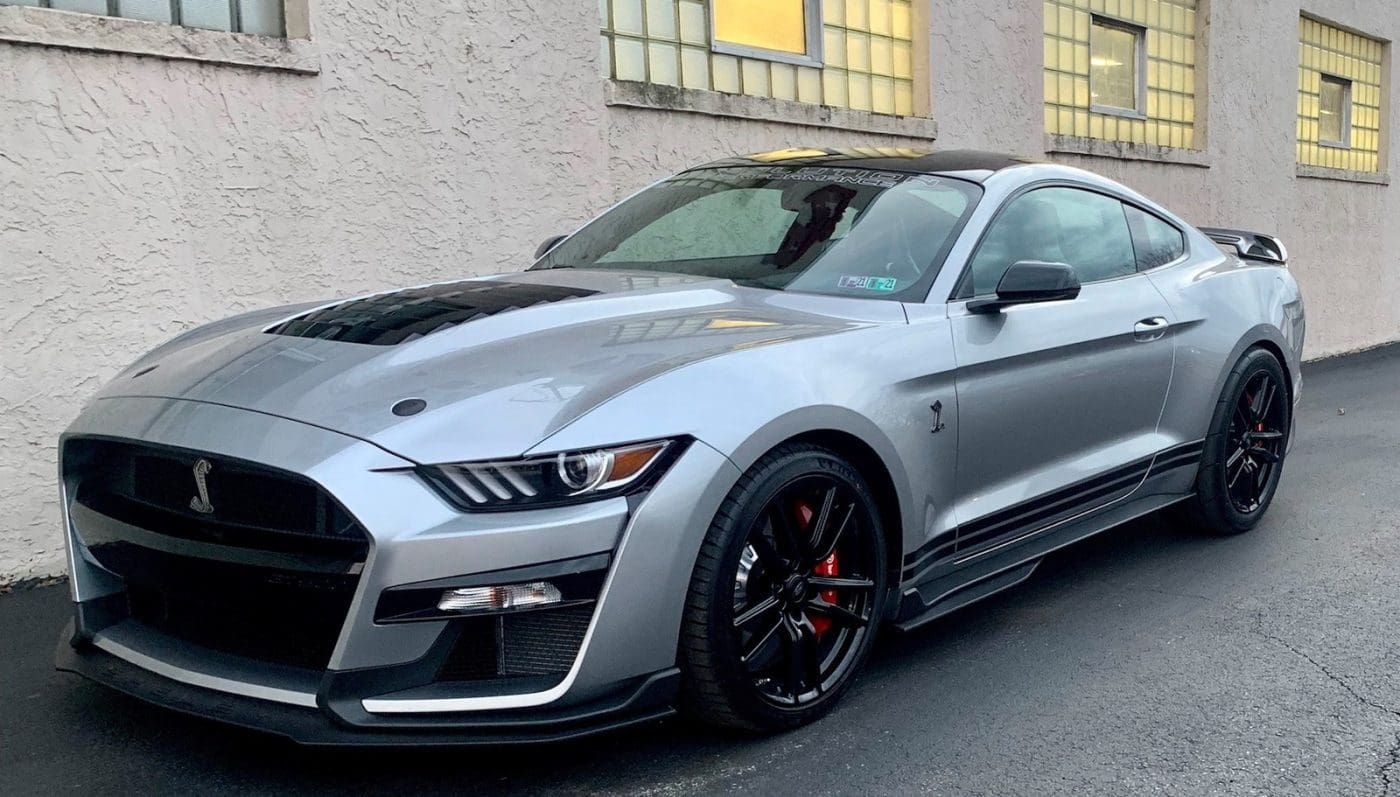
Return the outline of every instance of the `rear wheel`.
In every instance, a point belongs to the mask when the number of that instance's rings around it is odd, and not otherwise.
[[[687,598],[679,656],[683,676],[682,703],[687,713],[717,726],[759,731],[781,730],[810,722],[830,710],[863,664],[875,636],[886,588],[884,536],[872,494],[857,470],[832,452],[814,445],[789,445],[769,453],[744,475],[718,511],[699,554]]]
[[[1252,529],[1262,518],[1274,497],[1281,476],[1291,423],[1292,404],[1282,366],[1274,355],[1264,349],[1254,349],[1247,353],[1232,370],[1216,408],[1211,429],[1204,446],[1202,465],[1197,477],[1196,494],[1187,506],[1188,516],[1204,529],[1218,534],[1238,534]]]

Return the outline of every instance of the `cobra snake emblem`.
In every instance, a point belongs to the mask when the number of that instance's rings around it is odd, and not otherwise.
[[[200,459],[194,464],[193,471],[198,494],[190,500],[189,506],[192,510],[204,514],[213,514],[214,508],[209,499],[206,477],[212,469],[212,465],[207,459]]]

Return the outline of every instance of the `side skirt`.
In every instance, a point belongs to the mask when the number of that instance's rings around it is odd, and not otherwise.
[[[1200,458],[1202,441],[1171,448],[1152,458],[1063,491],[1077,493],[1081,500],[1076,502],[1067,494],[1054,494],[996,514],[1000,533],[990,539],[986,533],[990,524],[983,519],[958,530],[956,540],[975,539],[977,544],[970,551],[961,544],[947,543],[931,551],[917,551],[906,558],[905,578],[893,625],[901,630],[908,630],[1028,579],[1044,555],[1188,498]],[[1070,515],[1048,520],[1044,507]],[[1006,522],[1018,516],[1029,521],[1023,524]]]

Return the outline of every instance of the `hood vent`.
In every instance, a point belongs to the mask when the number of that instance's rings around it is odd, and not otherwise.
[[[507,311],[591,295],[597,291],[559,286],[476,280],[419,287],[349,301],[309,312],[269,328],[267,333],[375,345],[397,345],[464,323]]]

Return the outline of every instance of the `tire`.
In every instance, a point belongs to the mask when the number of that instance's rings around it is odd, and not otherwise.
[[[1215,408],[1196,481],[1194,496],[1184,504],[1184,517],[1201,530],[1217,535],[1234,535],[1250,531],[1262,520],[1276,492],[1282,473],[1292,421],[1292,401],[1283,367],[1273,354],[1263,349],[1252,349],[1246,353],[1231,371]],[[1260,418],[1250,413],[1254,405],[1267,399],[1260,385],[1272,385],[1272,400]],[[1241,499],[1242,489],[1240,479],[1251,478],[1257,494],[1252,501]],[[1239,437],[1241,425],[1247,428],[1243,441]],[[1251,468],[1251,463],[1260,468],[1267,467],[1267,473]]]
[[[832,709],[860,671],[876,636],[888,588],[885,537],[875,499],[857,470],[832,451],[815,445],[787,444],[768,453],[741,477],[716,514],[697,557],[684,610],[678,656],[682,676],[681,709],[687,715],[719,728],[758,732],[782,731],[812,722]],[[829,545],[833,556],[818,559]]]

